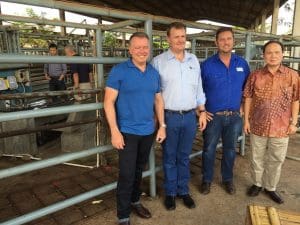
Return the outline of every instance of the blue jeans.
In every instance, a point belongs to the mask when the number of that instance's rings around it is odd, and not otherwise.
[[[165,119],[167,127],[166,131],[167,135],[166,140],[162,143],[163,151],[163,158],[164,180],[164,184],[165,194],[172,196],[188,194],[189,192],[188,184],[190,177],[189,158],[192,148],[193,141],[195,137],[197,127],[195,110],[182,115],[178,113],[170,112],[165,112]]]
[[[213,120],[208,123],[206,128],[203,134],[204,142],[202,158],[202,165],[203,163],[202,172],[203,176],[202,181],[205,182],[212,182],[213,178],[216,147],[219,141],[220,137],[222,138],[223,152],[221,166],[222,182],[231,181],[233,180],[233,172],[234,162],[236,154],[236,148],[237,140],[242,130],[242,118],[237,114],[235,115],[226,116],[220,115],[214,115]]]

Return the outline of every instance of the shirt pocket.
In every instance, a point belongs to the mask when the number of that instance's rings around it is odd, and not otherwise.
[[[184,84],[189,88],[194,89],[192,90],[196,90],[196,89],[198,85],[199,75],[200,77],[199,71],[198,69],[191,67],[186,74],[185,77],[183,77]]]

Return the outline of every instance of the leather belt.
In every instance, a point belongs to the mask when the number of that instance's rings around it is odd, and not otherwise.
[[[165,112],[172,113],[174,113],[182,115],[186,114],[195,110],[196,109],[184,110],[173,110],[165,109]]]
[[[224,111],[219,111],[214,114],[218,115],[227,116],[235,115],[239,115],[239,111],[232,111],[226,110]]]

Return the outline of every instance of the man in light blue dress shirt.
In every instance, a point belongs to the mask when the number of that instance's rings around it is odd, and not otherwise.
[[[196,56],[185,51],[186,37],[186,26],[181,23],[175,22],[170,24],[167,30],[167,39],[170,47],[169,50],[154,58],[152,64],[158,71],[160,75],[162,94],[165,104],[165,118],[167,129],[167,136],[162,145],[163,149],[164,188],[166,197],[164,203],[167,210],[174,210],[176,207],[175,200],[176,196],[182,198],[185,206],[189,208],[194,208],[195,204],[189,193],[188,183],[190,178],[189,157],[191,151],[197,128],[196,112],[199,111],[199,130],[204,130],[206,126],[205,97],[202,87],[201,75],[200,70],[200,66]]]

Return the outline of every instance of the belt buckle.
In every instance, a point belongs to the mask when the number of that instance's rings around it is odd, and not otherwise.
[[[234,114],[233,113],[232,111],[227,111],[229,110],[225,111],[226,112],[226,116],[230,116]]]

